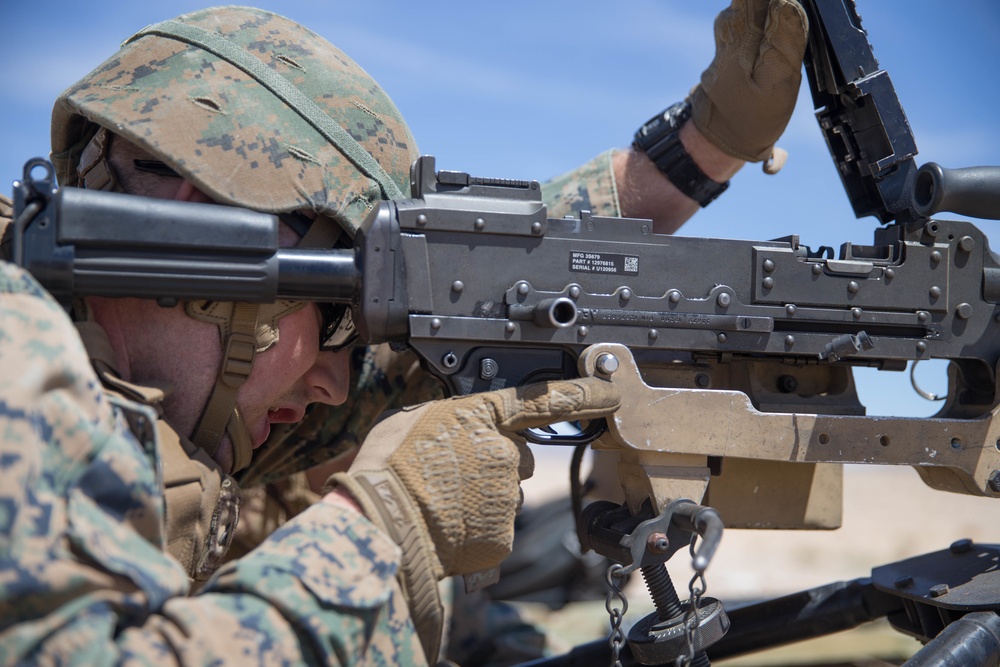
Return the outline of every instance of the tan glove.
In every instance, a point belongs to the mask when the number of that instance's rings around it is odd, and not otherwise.
[[[734,0],[729,8],[720,13],[715,22],[716,56],[691,95],[692,119],[698,129],[721,150],[734,157],[753,162],[769,160],[775,143],[786,127],[794,108],[801,80],[802,63],[808,34],[808,20],[802,7],[794,0]]]
[[[519,482],[533,473],[533,460],[530,450],[514,432],[557,422],[593,419],[611,414],[621,403],[618,391],[609,381],[593,378],[550,382],[426,403],[397,413],[378,424],[369,435],[348,472],[332,476],[329,481],[352,494],[368,518],[385,530],[402,547],[403,555],[399,578],[430,662],[435,661],[440,615],[436,581],[444,576],[475,573],[494,568],[510,553],[514,534],[513,521],[522,501]]]

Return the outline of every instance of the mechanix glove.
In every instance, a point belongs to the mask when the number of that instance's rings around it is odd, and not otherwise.
[[[793,111],[800,85],[802,64],[808,33],[808,20],[802,7],[794,0],[733,0],[729,8],[720,13],[715,22],[716,56],[691,94],[692,119],[698,129],[724,152],[734,157],[753,162],[771,159],[775,143],[785,129]]]
[[[622,403],[617,390],[611,383],[594,377],[574,380],[548,382],[426,403],[391,415],[372,430],[348,472],[335,475],[329,481],[352,494],[367,516],[396,540],[403,552],[399,579],[430,661],[434,661],[437,649],[433,639],[439,636],[440,614],[436,583],[443,576],[478,573],[495,567],[510,553],[514,536],[513,521],[522,501],[519,482],[533,473],[533,455],[516,432],[557,422],[594,419],[611,414]]]

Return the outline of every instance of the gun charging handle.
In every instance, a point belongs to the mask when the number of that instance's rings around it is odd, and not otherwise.
[[[1000,219],[1000,167],[973,167],[957,169],[945,169],[935,162],[924,164],[918,171],[914,182],[913,197],[914,208],[920,216],[929,217],[940,212],[949,212],[982,219]]]

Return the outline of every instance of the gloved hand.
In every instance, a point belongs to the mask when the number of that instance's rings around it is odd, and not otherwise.
[[[372,521],[403,527],[407,522],[418,524],[424,534],[419,538],[434,556],[429,564],[438,578],[481,571],[495,566],[510,553],[513,537],[513,520],[522,500],[518,481],[531,477],[534,458],[516,431],[562,421],[585,420],[609,415],[621,404],[617,389],[609,382],[594,377],[567,381],[556,381],[426,403],[391,415],[372,430],[347,473],[330,478],[352,494]]]
[[[516,431],[563,421],[586,420],[610,415],[622,403],[617,388],[607,381],[593,377],[567,381],[556,381],[431,402],[400,411],[379,423],[367,437],[348,472],[333,475],[328,483],[350,492],[368,518],[390,535],[403,551],[398,579],[429,662],[435,663],[440,644],[443,615],[436,581],[446,575],[479,573],[495,567],[512,551],[514,517],[522,501],[519,481],[532,476],[533,456]]]
[[[794,0],[734,0],[729,8],[720,13],[715,22],[716,56],[691,94],[692,120],[698,129],[721,150],[734,157],[753,162],[770,159],[775,143],[785,129],[794,108],[801,81],[802,64],[808,33],[808,22],[804,9]]]

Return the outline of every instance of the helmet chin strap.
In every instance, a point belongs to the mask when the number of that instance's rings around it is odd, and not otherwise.
[[[223,360],[215,386],[209,398],[192,438],[195,445],[202,448],[214,458],[225,434],[229,435],[233,451],[233,473],[249,465],[252,453],[252,443],[248,429],[236,405],[238,390],[249,378],[257,348],[256,332],[260,308],[258,304],[234,301],[228,327],[223,327]]]

